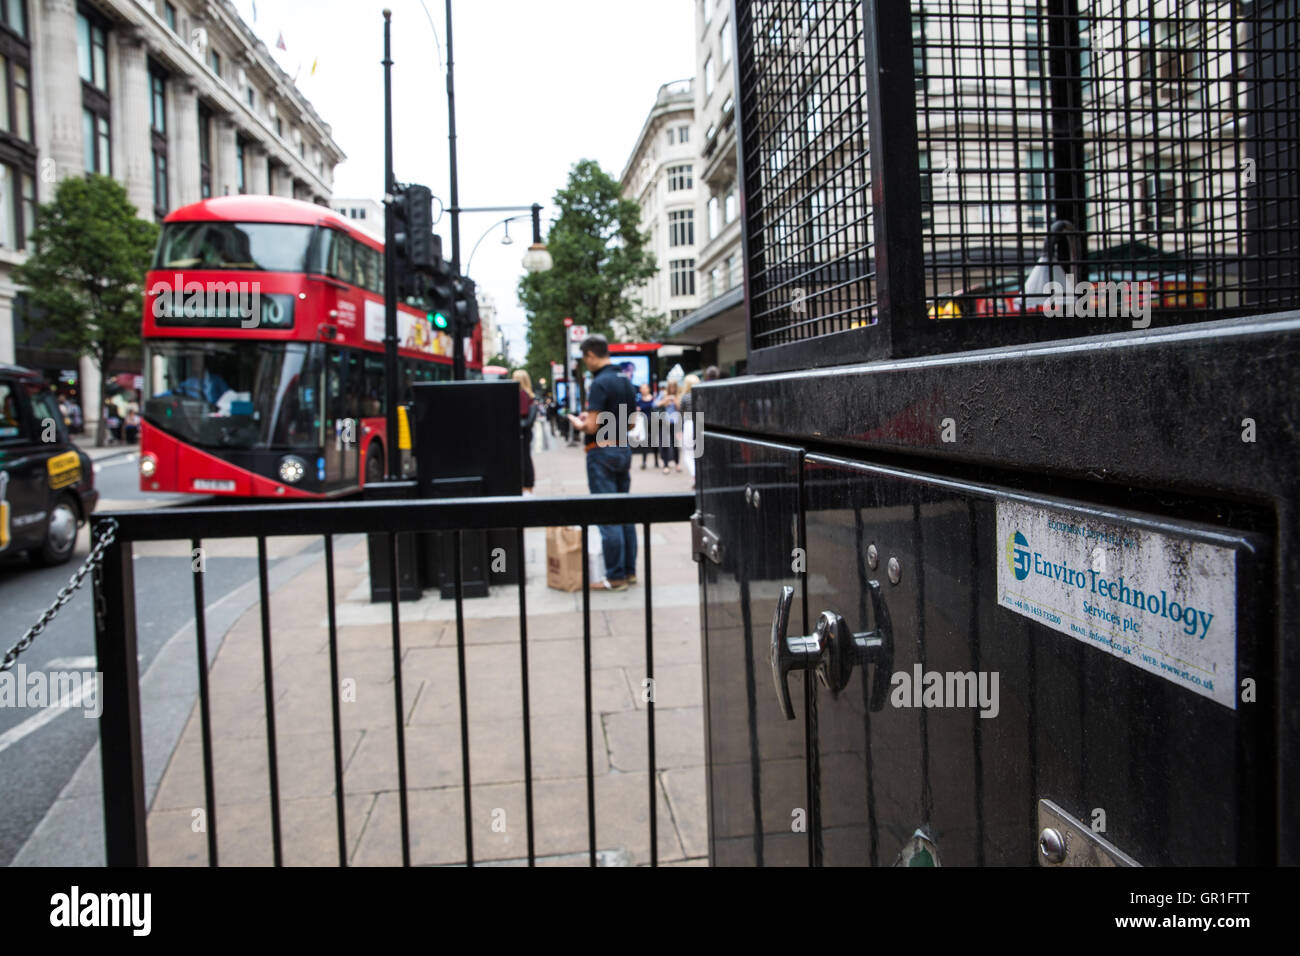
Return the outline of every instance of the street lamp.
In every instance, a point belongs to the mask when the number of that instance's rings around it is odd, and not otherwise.
[[[540,204],[533,204],[532,209],[533,241],[523,258],[523,266],[529,273],[535,273],[547,271],[553,267],[553,259],[543,243],[541,238],[540,225]]]
[[[540,229],[540,204],[535,203],[530,207],[497,207],[461,208],[458,212],[474,212],[531,210],[533,229],[533,241],[522,259],[522,266],[530,274],[549,270],[553,265],[553,260],[541,238]],[[496,228],[505,225],[506,233],[502,240],[504,246],[512,243],[508,231],[508,223],[528,218],[524,215],[513,215],[492,224],[478,239],[472,249],[464,270],[464,275],[469,276],[473,257],[482,241]]]

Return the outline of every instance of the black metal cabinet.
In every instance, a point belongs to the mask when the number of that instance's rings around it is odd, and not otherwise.
[[[709,435],[701,478],[705,521],[735,561],[731,572],[705,561],[711,820],[715,863],[801,862],[779,854],[797,773],[805,773],[811,861],[818,865],[1032,865],[1041,857],[1040,834],[1049,825],[1104,847],[1107,861],[1191,865],[1256,864],[1274,858],[1270,706],[1238,705],[1241,679],[1272,685],[1267,554],[1272,546],[1265,536],[816,454],[802,456],[802,490],[789,470],[801,457],[795,448]],[[1070,634],[1003,605],[1020,593],[999,583],[999,561],[1013,583],[1018,558],[999,524],[999,508],[1055,516],[1056,525],[1079,528],[1074,565],[1105,572],[1078,578],[1085,598],[1089,583],[1140,573],[1143,560],[1116,537],[1110,571],[1086,528],[1126,528],[1128,534],[1211,549],[1232,577],[1232,664],[1203,679],[1220,682],[1218,697],[1181,686],[1158,668],[1144,669],[1080,621]],[[820,619],[840,621],[839,638],[857,637],[863,659],[790,671],[794,720],[785,720],[766,654],[781,582],[806,585],[806,602],[795,599],[784,638],[821,634]],[[806,553],[805,574],[759,581],[748,552],[790,553],[771,529],[792,524],[798,494]],[[1079,609],[1113,604],[1098,596],[1060,609],[1067,628]],[[806,735],[806,760],[785,759]],[[770,478],[754,504],[755,471]],[[1152,637],[1147,650],[1158,657],[1163,638]]]
[[[795,571],[801,452],[785,446],[711,435],[703,446],[698,470],[703,526],[723,543],[714,557],[701,555],[707,738],[709,750],[708,782],[711,856],[716,865],[807,865],[810,828],[805,761],[805,726],[802,718],[788,722],[775,705],[769,658],[772,609],[783,587],[799,585],[800,573]],[[790,690],[803,713],[804,687],[802,675],[791,675]],[[802,626],[802,609],[794,614],[794,626]]]

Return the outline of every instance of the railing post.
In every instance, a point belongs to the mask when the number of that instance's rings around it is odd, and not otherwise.
[[[114,541],[104,552],[102,562],[93,573],[93,587],[96,647],[102,709],[99,721],[107,866],[148,866],[144,774],[135,619],[132,545],[128,542]],[[98,538],[102,525],[96,521],[93,537]]]

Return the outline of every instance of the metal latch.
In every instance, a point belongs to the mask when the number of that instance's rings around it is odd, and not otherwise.
[[[1141,864],[1095,833],[1088,827],[1050,800],[1040,799],[1038,803],[1039,851],[1037,855],[1040,866],[1093,867],[1137,867]]]
[[[721,565],[722,545],[717,535],[704,524],[705,515],[698,511],[691,515],[692,558],[698,562],[702,557],[706,557],[715,564]]]

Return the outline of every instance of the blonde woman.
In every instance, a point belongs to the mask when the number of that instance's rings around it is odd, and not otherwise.
[[[694,442],[695,438],[693,410],[693,399],[691,392],[694,386],[700,382],[700,378],[695,374],[689,374],[683,381],[679,407],[682,419],[682,454],[694,487],[695,467]]]
[[[531,442],[534,423],[537,415],[537,408],[534,397],[530,375],[525,369],[517,369],[512,374],[512,379],[520,384],[519,419],[522,461],[522,493],[526,496],[532,495],[535,482],[535,475],[531,452]]]
[[[678,446],[680,431],[680,397],[678,383],[670,380],[666,385],[664,392],[654,403],[661,417],[658,439],[662,442],[660,451],[665,475],[670,473],[669,464],[675,465],[677,472],[681,471]]]

